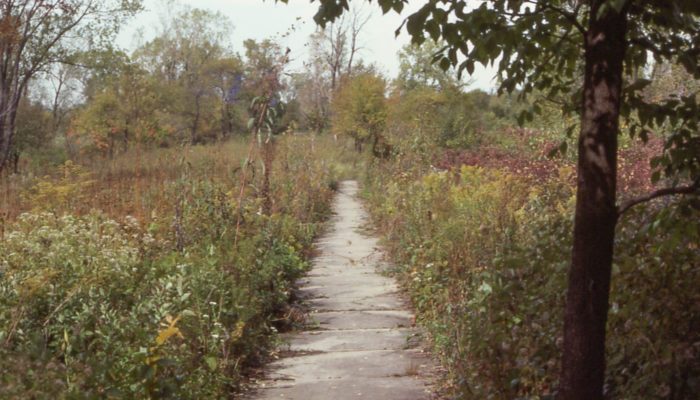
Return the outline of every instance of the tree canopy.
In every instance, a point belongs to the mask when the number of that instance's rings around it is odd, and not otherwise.
[[[398,78],[399,84],[402,90],[410,90],[423,87],[430,87],[442,90],[463,86],[463,84],[453,70],[445,70],[435,67],[433,61],[434,57],[439,56],[444,47],[444,43],[430,40],[420,44],[414,43],[405,45],[398,54],[399,60],[399,73]]]
[[[93,48],[105,45],[110,42],[117,30],[122,19],[140,9],[141,0],[107,1],[79,0],[1,0],[0,5],[0,88],[0,169],[4,166],[10,156],[17,112],[21,100],[32,77],[57,62],[64,61],[82,45]]]

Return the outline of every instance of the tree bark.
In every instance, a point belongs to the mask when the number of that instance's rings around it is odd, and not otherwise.
[[[606,1],[599,0],[592,3],[589,19],[589,28],[584,37],[585,64],[581,130],[579,140],[577,195],[574,228],[574,239],[564,322],[564,345],[558,395],[558,400],[602,400],[605,366],[605,336],[616,220],[616,160],[620,102],[625,46],[626,18],[624,12],[609,11],[597,19],[599,7]]]
[[[3,136],[3,145],[0,156],[0,173],[5,168],[8,162],[11,152],[12,139],[15,131],[17,110],[19,105],[19,96],[15,96],[18,97],[12,99],[11,109],[9,110],[9,114],[5,120],[3,120],[3,128],[2,132]]]
[[[222,99],[221,120],[221,130],[222,140],[228,137],[232,130],[230,116],[230,109],[225,99]]]

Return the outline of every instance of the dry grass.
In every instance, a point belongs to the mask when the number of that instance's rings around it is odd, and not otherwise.
[[[112,217],[131,215],[146,223],[151,216],[171,209],[173,202],[168,195],[168,188],[176,181],[193,173],[210,180],[219,181],[233,180],[246,155],[248,145],[241,139],[209,145],[202,145],[179,148],[143,150],[135,147],[113,159],[98,158],[90,160],[80,160],[74,163],[84,174],[67,177],[57,168],[47,168],[42,171],[29,171],[23,174],[6,175],[1,178],[0,213],[4,221],[11,221],[22,212],[37,208],[52,208],[57,211],[70,211],[80,215],[97,208]],[[63,205],[57,198],[54,204],[36,204],[36,183],[41,180],[59,185],[64,182],[76,185],[76,195],[70,198]],[[48,198],[45,203],[52,203],[52,199]]]
[[[173,191],[177,182],[195,177],[235,186],[240,184],[240,170],[249,150],[250,138],[238,138],[229,141],[211,144],[163,149],[143,149],[136,145],[126,152],[112,159],[102,157],[74,160],[70,168],[47,167],[18,174],[4,174],[0,179],[0,230],[20,214],[33,209],[47,209],[58,213],[67,212],[79,215],[98,209],[117,220],[127,215],[135,216],[142,225],[146,225],[155,217],[172,214],[174,206]],[[328,135],[314,137],[314,150],[330,163],[341,180],[355,177],[355,171],[360,170],[360,159],[347,141]],[[311,138],[308,134],[280,138],[281,141],[294,140],[306,143],[303,151],[311,151]],[[256,161],[252,167],[252,174],[261,174],[261,164]],[[44,183],[42,194],[37,192],[40,181]]]

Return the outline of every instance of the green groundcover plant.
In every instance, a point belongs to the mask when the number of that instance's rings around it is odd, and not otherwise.
[[[142,227],[134,217],[112,220],[97,210],[81,216],[36,210],[22,215],[6,228],[0,247],[0,371],[0,397],[4,399],[111,398],[229,398],[239,389],[247,367],[258,365],[278,330],[286,326],[293,281],[305,271],[312,240],[329,211],[334,179],[328,163],[302,152],[304,140],[292,138],[278,145],[278,161],[287,167],[277,169],[272,179],[273,213],[263,216],[253,180],[245,193],[237,245],[233,246],[237,220],[238,188],[234,185],[209,179],[205,171],[184,168],[181,179],[169,183],[172,213],[153,219],[149,227]]]

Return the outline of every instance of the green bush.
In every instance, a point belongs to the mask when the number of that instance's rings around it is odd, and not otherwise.
[[[332,178],[324,160],[308,159],[295,152],[305,144],[292,138],[281,144],[279,161],[287,163],[288,169],[276,168],[273,177],[275,211],[271,216],[260,215],[255,181],[249,183],[241,213],[241,229],[237,232],[239,187],[209,179],[206,169],[184,170],[182,177],[169,185],[173,212],[154,219],[146,230],[132,216],[116,222],[96,211],[84,216],[60,215],[48,212],[24,214],[7,228],[0,248],[0,387],[3,398],[223,398],[236,391],[247,367],[258,364],[278,329],[283,328],[293,281],[307,269],[305,258],[321,221],[328,217]],[[293,191],[287,183],[295,178],[297,185]]]
[[[515,122],[514,111],[520,105],[508,97],[491,95],[479,90],[464,92],[460,88],[452,87],[441,90],[423,86],[406,92],[396,91],[390,99],[390,106],[388,115],[387,130],[388,140],[395,149],[406,151],[424,151],[420,145],[427,146],[425,142],[441,148],[462,149],[476,148],[486,144],[499,143],[504,138],[495,134],[506,126]]]
[[[552,398],[556,392],[562,341],[562,323],[572,238],[574,195],[568,169],[559,170],[559,178],[538,184],[531,178],[474,167],[463,167],[458,171],[422,173],[385,164],[369,172],[364,194],[397,263],[397,272],[409,290],[420,322],[425,326],[456,389],[456,397],[472,399],[511,398]],[[641,209],[621,223],[617,240],[610,313],[608,325],[606,391],[608,398],[689,399],[698,397],[698,304],[697,225],[690,222],[696,214],[665,211],[664,224],[652,223]]]
[[[383,132],[387,117],[387,108],[385,96],[386,82],[382,77],[372,73],[363,73],[348,79],[334,94],[331,105],[333,112],[332,116],[333,132],[351,137],[354,141],[356,149],[360,152],[367,143],[370,147],[375,155],[381,155],[387,151]]]

